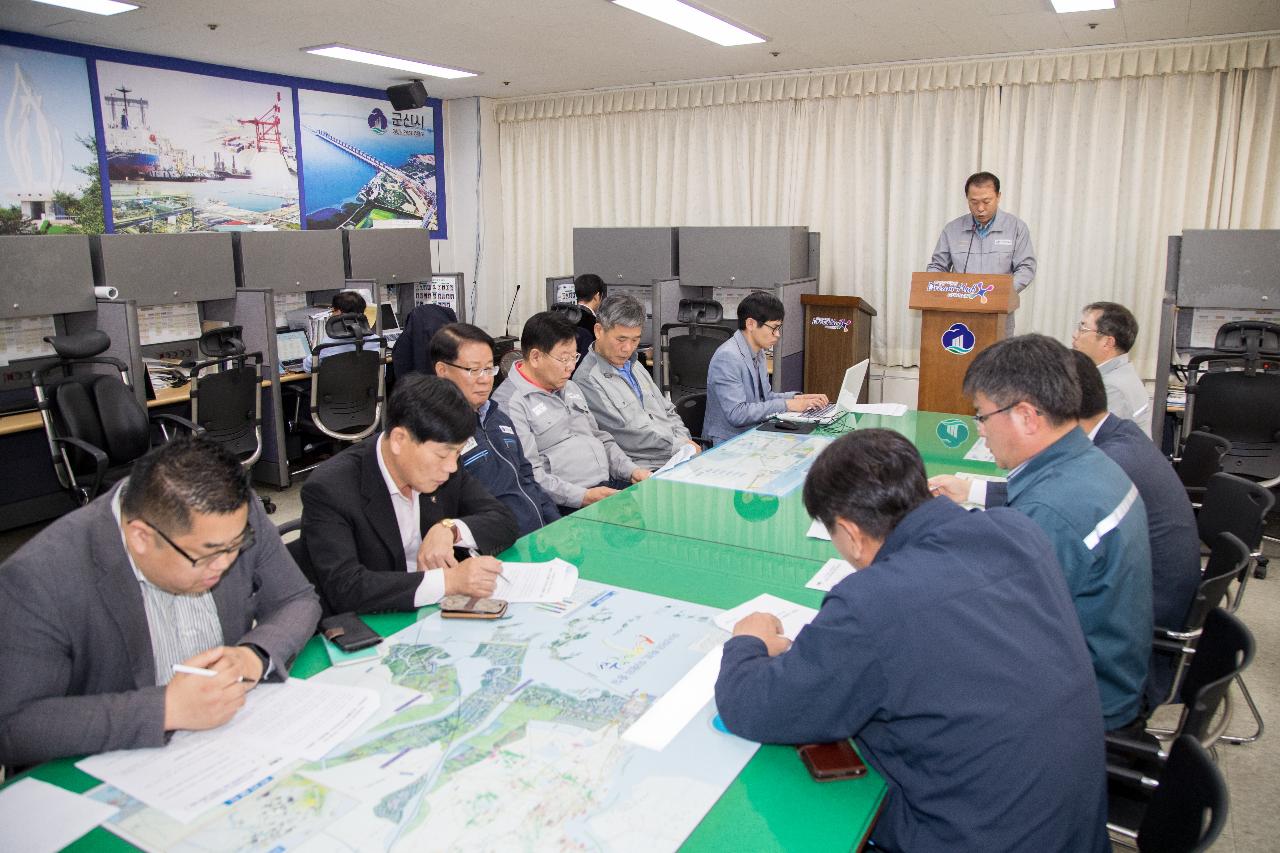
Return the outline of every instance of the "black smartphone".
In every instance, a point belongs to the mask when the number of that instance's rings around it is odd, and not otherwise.
[[[371,629],[353,612],[349,612],[328,617],[320,622],[320,632],[343,651],[350,653],[374,646],[382,642],[382,637]]]
[[[850,741],[846,739],[837,742],[807,744],[796,747],[798,753],[813,779],[817,781],[830,781],[861,777],[867,773],[867,768]]]

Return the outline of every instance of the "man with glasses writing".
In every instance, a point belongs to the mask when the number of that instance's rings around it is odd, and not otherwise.
[[[575,326],[555,312],[541,312],[530,317],[523,328],[521,342],[523,357],[492,398],[511,419],[536,481],[553,498],[563,515],[611,495],[650,476],[650,470],[637,465],[597,423],[580,388],[570,378],[577,364]]]
[[[1050,337],[1031,334],[1001,340],[978,355],[967,369],[962,391],[973,400],[980,435],[984,436],[998,466],[1009,470],[1007,505],[1026,514],[1047,534],[1063,571],[1090,651],[1107,730],[1139,735],[1143,729],[1142,697],[1149,664],[1153,620],[1151,560],[1146,507],[1135,486],[1121,468],[1093,444],[1077,424],[1082,392],[1073,355],[1065,346]],[[969,491],[953,478],[937,476],[930,481],[932,491],[962,502]]]
[[[738,332],[715,351],[708,368],[706,412],[702,435],[715,445],[755,427],[774,415],[786,411],[799,412],[827,405],[826,395],[772,391],[767,373],[765,350],[773,348],[780,339],[785,307],[775,295],[756,290],[741,301],[737,310]]]
[[[92,503],[50,524],[0,567],[0,764],[19,766],[69,756],[164,745],[172,731],[216,728],[230,720],[244,703],[244,694],[261,680],[284,680],[289,663],[313,633],[321,610],[314,590],[302,575],[253,494],[239,460],[211,439],[172,440],[136,462],[128,479]]]

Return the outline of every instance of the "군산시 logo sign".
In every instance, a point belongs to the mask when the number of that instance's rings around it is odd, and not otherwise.
[[[385,133],[388,123],[388,119],[381,109],[375,107],[369,115],[367,120],[369,128],[376,134],[381,134]]]
[[[969,437],[969,427],[964,421],[954,418],[948,418],[939,423],[936,430],[937,437],[947,448],[954,449],[965,443]]]
[[[972,351],[976,343],[976,337],[964,323],[956,323],[944,332],[941,339],[942,346],[950,353],[958,355],[965,355]]]

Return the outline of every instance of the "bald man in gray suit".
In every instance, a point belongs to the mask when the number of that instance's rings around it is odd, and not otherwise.
[[[171,441],[137,462],[129,479],[90,504],[54,522],[0,567],[0,765],[21,766],[67,756],[164,745],[173,731],[216,728],[231,719],[244,702],[246,693],[261,680],[283,680],[290,662],[313,633],[321,611],[316,594],[294,562],[250,489],[239,460],[214,442],[201,438]],[[212,675],[183,674],[174,665],[210,670]]]

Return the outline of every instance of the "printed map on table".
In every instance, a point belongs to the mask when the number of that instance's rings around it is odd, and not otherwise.
[[[713,727],[714,703],[708,703],[661,753],[623,742],[619,736],[727,635],[713,624],[712,608],[580,580],[570,601],[555,605],[513,605],[506,621],[442,620],[434,613],[384,641],[386,653],[373,663],[323,671],[315,679],[379,689],[384,709],[373,725],[317,762],[302,764],[185,826],[105,785],[91,794],[123,809],[106,827],[145,849],[204,851],[263,850],[672,850],[680,845],[758,748]]]
[[[698,455],[681,465],[655,476],[665,479],[770,495],[781,497],[802,484],[808,471],[820,452],[831,443],[833,439],[812,435],[791,435],[782,433],[750,431],[710,451]]]

